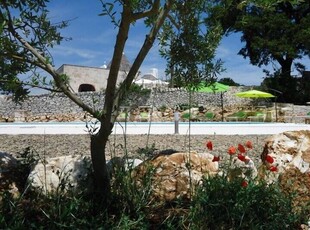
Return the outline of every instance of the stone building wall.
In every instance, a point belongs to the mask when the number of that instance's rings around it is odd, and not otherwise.
[[[106,88],[108,76],[110,70],[106,68],[91,67],[72,65],[64,64],[56,71],[61,74],[65,74],[69,77],[70,85],[73,91],[76,92],[80,92],[80,87],[83,83],[85,86],[85,84],[89,85],[93,87],[93,91],[101,91],[101,90]],[[119,71],[118,80],[117,84],[118,84],[123,81],[126,75],[127,74],[123,71]]]

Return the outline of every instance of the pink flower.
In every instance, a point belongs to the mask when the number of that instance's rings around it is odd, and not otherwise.
[[[206,146],[211,152],[213,149],[213,143],[210,141],[209,140],[206,144]]]

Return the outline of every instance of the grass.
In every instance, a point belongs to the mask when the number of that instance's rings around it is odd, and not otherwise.
[[[111,185],[111,197],[107,206],[101,206],[87,187],[77,192],[72,192],[43,195],[29,190],[25,184],[24,191],[18,199],[14,199],[8,192],[4,192],[0,206],[0,226],[4,229],[195,229],[298,229],[301,223],[306,223],[306,215],[302,211],[297,213],[292,211],[292,196],[282,193],[277,184],[268,185],[261,181],[255,182],[250,180],[246,187],[242,185],[242,178],[228,181],[226,176],[219,176],[203,179],[201,186],[195,191],[192,201],[178,200],[168,203],[154,201],[152,198],[151,181],[152,169],[139,186],[132,180],[131,173],[119,168],[115,171]],[[29,165],[36,161],[25,154],[21,175],[29,170]],[[155,145],[148,149],[140,149],[146,156],[154,151]]]

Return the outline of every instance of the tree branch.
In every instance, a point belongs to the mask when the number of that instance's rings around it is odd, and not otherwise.
[[[176,27],[179,31],[181,27],[180,26],[169,13],[167,17],[168,17],[168,18],[175,27]]]
[[[124,4],[123,7],[122,17],[119,28],[114,48],[114,51],[111,63],[105,94],[105,98],[104,107],[99,119],[101,122],[101,126],[99,134],[100,135],[103,133],[107,133],[111,131],[113,127],[116,118],[111,116],[115,110],[113,105],[115,98],[116,85],[123,53],[128,36],[131,22],[130,23],[131,13],[130,5]]]
[[[118,109],[120,101],[123,97],[126,91],[127,93],[141,65],[149,51],[152,47],[159,31],[168,15],[168,14],[171,9],[173,0],[168,0],[165,5],[159,12],[157,19],[154,25],[151,29],[149,33],[146,37],[144,43],[141,48],[126,78],[122,84],[121,85],[117,93],[115,98],[113,107]]]
[[[142,18],[149,17],[157,13],[159,9],[160,5],[160,0],[155,0],[153,4],[151,9],[147,11],[135,13],[132,16],[132,20],[135,21]]]
[[[78,97],[72,92],[71,92],[69,88],[52,66],[41,54],[24,39],[15,31],[11,21],[9,21],[8,24],[8,28],[11,34],[29,51],[38,59],[38,62],[35,62],[35,65],[43,69],[47,72],[53,77],[58,88],[74,102],[84,110],[88,112],[98,119],[97,114],[92,108],[87,105]]]
[[[47,87],[36,85],[24,82],[25,81],[20,81],[22,82],[17,82],[15,83],[21,84],[25,86],[29,86],[35,88],[37,88],[45,90],[52,92],[58,93],[62,93],[62,91],[60,90],[54,89]],[[0,83],[10,83],[10,81],[8,80],[4,80],[0,79]]]

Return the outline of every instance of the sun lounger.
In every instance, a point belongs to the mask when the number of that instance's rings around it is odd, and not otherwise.
[[[141,112],[139,115],[141,116],[139,117],[141,122],[145,122],[149,121],[150,115],[148,112]]]
[[[246,118],[250,119],[248,120],[252,122],[253,121],[264,122],[266,117],[266,114],[259,112],[255,113],[253,116],[249,116]]]
[[[215,117],[215,114],[211,112],[206,112],[205,115],[206,120],[213,121]]]
[[[122,122],[127,121],[129,117],[128,113],[124,112],[123,112],[119,114],[116,120],[117,121]]]
[[[246,120],[247,116],[246,112],[242,111],[238,111],[240,112],[237,112],[227,116],[226,119],[226,121],[242,121]]]

